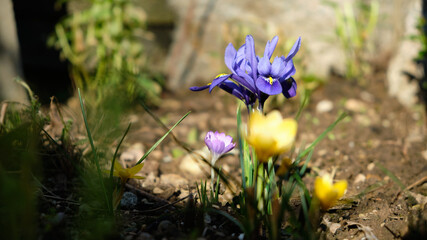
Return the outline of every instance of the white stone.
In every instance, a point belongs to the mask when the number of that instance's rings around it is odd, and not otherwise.
[[[365,182],[366,178],[367,177],[363,174],[359,174],[355,177],[354,184],[362,183]]]
[[[330,112],[334,107],[333,102],[325,99],[318,102],[316,106],[316,112],[321,113]]]

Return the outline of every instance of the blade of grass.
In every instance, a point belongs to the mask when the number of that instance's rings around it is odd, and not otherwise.
[[[112,163],[110,171],[110,181],[112,181],[113,180],[113,176],[115,160],[117,156],[118,151],[123,141],[129,130],[131,126],[131,124],[130,122],[125,132],[117,146],[115,152],[113,156]]]
[[[102,176],[102,173],[100,168],[98,155],[95,147],[93,141],[92,135],[88,125],[86,113],[84,109],[83,102],[81,95],[80,89],[78,87],[78,92],[80,104],[81,109],[86,129],[89,140],[94,157],[94,161],[96,165],[97,170],[99,179],[101,183],[106,201],[107,207],[110,213],[113,214],[113,209],[110,203],[110,198],[109,200],[108,196],[104,183]]]
[[[301,169],[299,175],[300,173],[300,177],[301,175],[302,177],[305,172],[308,164],[311,159],[312,155],[314,151],[314,149],[312,149],[309,153],[309,154],[306,159],[302,168]]]
[[[406,187],[405,186],[397,177],[397,176],[392,173],[392,172],[387,169],[380,163],[376,162],[375,165],[378,167],[388,176],[400,187],[402,191],[405,190]]]
[[[346,113],[342,113],[335,121],[335,122],[330,125],[326,130],[319,135],[312,144],[301,153],[299,154],[300,158],[301,158],[307,154],[327,135],[327,133],[334,129],[337,124],[346,117],[349,115]]]
[[[145,153],[137,163],[138,164],[139,164],[156,148],[168,135],[179,123],[184,120],[184,118],[188,116],[191,112],[190,110],[188,113],[187,113],[179,120],[164,134],[162,138],[161,138]]]
[[[298,121],[300,117],[303,110],[309,101],[309,95],[311,95],[311,91],[309,90],[305,90],[304,98],[301,105],[300,106],[296,115],[295,120]]]
[[[214,208],[210,209],[209,210],[209,211],[219,214],[223,216],[229,220],[233,223],[240,228],[240,230],[246,234],[246,231],[243,225],[236,219],[229,214],[220,210],[218,210]]]

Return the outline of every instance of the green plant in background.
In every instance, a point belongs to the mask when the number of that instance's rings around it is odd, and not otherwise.
[[[56,25],[54,34],[49,40],[48,44],[61,50],[61,55],[72,64],[72,76],[75,83],[80,89],[96,92],[96,98],[98,105],[108,92],[105,88],[113,88],[117,91],[123,91],[129,100],[144,97],[153,103],[157,103],[161,88],[159,82],[154,79],[147,70],[148,57],[144,53],[143,41],[150,39],[150,33],[144,30],[146,18],[144,10],[138,7],[130,0],[93,0],[90,7],[84,10],[76,11]]]
[[[369,58],[368,54],[372,51],[372,44],[368,41],[375,29],[377,24],[379,13],[379,5],[378,1],[372,1],[368,4],[362,0],[358,0],[353,4],[345,1],[343,8],[339,6],[339,4],[329,1],[324,1],[324,3],[332,7],[335,11],[336,23],[335,33],[341,44],[344,50],[346,65],[346,77],[361,84],[366,84],[364,77],[370,71],[368,62]]]

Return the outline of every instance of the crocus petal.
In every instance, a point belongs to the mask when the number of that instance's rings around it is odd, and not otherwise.
[[[301,44],[301,38],[300,36],[294,44],[292,48],[286,58],[286,61],[288,61],[294,57],[300,48]]]
[[[131,176],[133,176],[141,170],[144,165],[144,163],[142,163],[135,165],[135,166],[128,169],[128,173],[129,172]]]
[[[257,88],[262,92],[263,92],[269,95],[274,95],[278,94],[282,92],[282,87],[279,81],[276,80],[271,83],[272,84],[263,77],[261,76],[257,79],[256,84]]]
[[[265,57],[261,58],[258,64],[258,73],[264,76],[269,76],[271,71],[271,65],[269,59]]]
[[[235,60],[236,56],[236,52],[237,53],[232,43],[231,44],[230,42],[225,51],[224,60],[227,67],[233,72],[234,72],[234,68],[233,64]]]
[[[285,68],[285,66],[281,58],[277,57],[276,57],[273,62],[271,66],[271,71],[270,73],[271,77],[276,78],[278,78],[277,79],[281,77],[280,73],[281,73],[283,68]]]
[[[267,42],[264,53],[264,57],[268,57],[266,58],[270,59],[274,51],[278,41],[278,36],[275,36],[272,40]]]
[[[213,89],[215,87],[223,82],[228,79],[231,75],[232,74],[228,74],[215,78],[212,82],[212,83],[209,87],[209,91],[210,93]]]
[[[292,77],[287,80],[281,82],[282,90],[283,95],[287,98],[291,98],[295,96],[297,92],[297,85],[294,79]]]
[[[255,49],[253,37],[251,35],[247,35],[246,37],[245,48],[245,55],[252,69],[251,74],[253,79],[256,79],[257,77],[257,69],[256,67],[258,64],[255,52]]]

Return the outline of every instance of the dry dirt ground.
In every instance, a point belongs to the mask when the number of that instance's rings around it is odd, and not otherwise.
[[[404,108],[394,99],[387,96],[384,84],[384,76],[380,74],[369,79],[369,86],[362,87],[336,76],[313,92],[310,102],[303,111],[299,120],[296,151],[309,145],[343,112],[348,112],[348,117],[338,124],[316,148],[304,180],[311,192],[315,176],[328,172],[336,171],[335,179],[348,181],[348,188],[343,201],[325,214],[319,230],[323,239],[427,239],[427,158],[426,117],[421,105],[411,109]],[[197,196],[195,186],[200,180],[209,179],[210,169],[198,156],[187,152],[182,145],[207,158],[209,153],[203,141],[207,131],[221,131],[236,137],[236,119],[237,99],[217,89],[211,95],[207,92],[193,92],[185,89],[178,93],[164,93],[160,107],[151,111],[169,128],[186,113],[192,111],[173,131],[148,157],[140,174],[147,177],[143,180],[130,180],[126,190],[137,195],[137,205],[127,209],[124,205],[119,212],[119,228],[121,239],[199,239],[238,239],[241,232],[235,225],[223,217],[212,215],[208,219],[194,206]],[[134,122],[121,148],[119,159],[124,165],[131,166],[167,131],[141,107],[123,120]],[[233,184],[238,187],[241,173],[237,149],[217,162]],[[294,117],[300,105],[299,97],[288,101],[271,100],[266,109],[279,109],[285,117]],[[46,188],[65,199],[76,197],[64,189],[73,182],[64,178],[48,180]],[[68,209],[67,204],[50,200],[41,203],[41,212],[51,208]],[[234,196],[222,185],[220,200],[224,207]],[[77,214],[71,208],[66,214]],[[174,141],[173,136],[180,142]]]
[[[336,170],[336,179],[348,180],[349,186],[344,198],[349,200],[326,213],[322,225],[323,236],[327,239],[376,239],[411,239],[424,238],[426,233],[427,209],[425,208],[427,191],[427,147],[425,114],[422,107],[407,109],[386,94],[384,76],[379,75],[371,79],[368,87],[362,87],[340,78],[334,78],[314,92],[310,102],[300,118],[296,148],[309,144],[334,121],[341,112],[348,112],[349,116],[342,122],[317,146],[313,157],[309,165],[310,173],[305,179],[310,189],[315,175]],[[173,132],[177,139],[202,155],[208,154],[203,141],[206,131],[221,131],[235,136],[237,103],[234,98],[216,89],[213,93],[184,91],[177,94],[165,94],[161,106],[153,112],[169,127],[188,111],[193,111]],[[143,204],[138,204],[139,210],[151,209],[187,196],[190,192],[195,193],[195,183],[208,178],[209,169],[197,157],[190,155],[169,136],[147,159],[142,174],[148,177],[144,180],[131,182],[131,191],[138,192]],[[130,221],[123,226],[129,239],[146,239],[142,236],[160,238],[168,235],[166,228],[175,233],[182,231],[182,221],[169,212],[177,208],[171,207],[151,213],[150,222],[138,212],[130,210],[123,213]],[[145,150],[164,134],[165,130],[151,117],[142,110],[129,117],[134,123],[125,143],[120,160],[129,165]],[[222,237],[234,239],[239,235],[232,229],[225,229],[222,219],[217,219],[217,223],[213,222],[206,228],[204,237],[211,239]],[[232,155],[220,160],[217,164],[234,179],[240,179],[239,159],[235,150]],[[276,108],[282,111],[284,116],[294,117],[300,104],[296,99],[279,104],[270,104],[269,108]],[[332,101],[332,109],[320,109],[319,102],[326,100]],[[223,202],[231,199],[230,193],[226,191],[221,197]],[[167,200],[149,207],[154,202],[161,201],[155,197]],[[187,199],[180,203],[185,206]],[[156,214],[163,217],[155,218]]]

